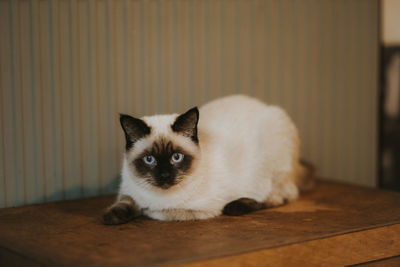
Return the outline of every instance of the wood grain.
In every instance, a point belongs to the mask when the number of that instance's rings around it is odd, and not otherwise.
[[[369,262],[364,263],[355,265],[353,266],[359,266],[378,267],[396,267],[400,266],[400,256],[393,256],[395,257],[386,258]]]
[[[204,266],[271,266],[292,266],[296,265],[301,266],[343,266],[357,264],[368,261],[378,261],[373,264],[378,264],[379,259],[392,257],[400,254],[400,223],[395,225],[382,227],[375,229],[351,233],[285,246],[232,256],[189,264],[184,265],[189,267]],[[387,260],[380,263],[390,262]]]
[[[338,184],[319,183],[314,191],[304,195],[297,201],[281,207],[259,211],[243,216],[235,217],[221,216],[210,220],[186,222],[163,222],[142,218],[124,225],[106,226],[101,224],[99,218],[103,209],[113,202],[113,196],[67,201],[14,208],[0,209],[0,251],[6,251],[41,264],[62,266],[81,265],[153,265],[174,265],[201,262],[205,263],[209,260],[249,253],[257,251],[275,251],[274,258],[279,262],[281,250],[289,249],[294,246],[308,245],[304,247],[304,253],[321,249],[320,253],[328,253],[330,248],[340,249],[345,244],[355,249],[365,247],[364,251],[374,251],[374,243],[384,251],[390,247],[383,241],[373,237],[384,235],[393,239],[387,239],[394,250],[390,252],[390,257],[400,252],[398,245],[398,226],[393,226],[400,223],[400,194],[392,192]],[[351,264],[365,262],[379,258],[379,254],[365,259],[360,255],[359,261]],[[366,237],[372,245],[365,242],[364,237],[352,240],[351,235],[359,236],[357,233],[367,233]],[[7,257],[2,256],[2,261],[7,263]],[[325,239],[324,247],[320,242]],[[388,254],[382,254],[383,259]]]

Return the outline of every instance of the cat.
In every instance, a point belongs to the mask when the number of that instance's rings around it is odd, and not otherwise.
[[[298,131],[286,112],[276,106],[267,105],[257,99],[242,95],[233,95],[211,101],[200,108],[195,107],[182,114],[146,116],[140,119],[121,114],[120,122],[124,132],[126,141],[122,170],[122,180],[116,202],[105,211],[102,218],[103,224],[118,224],[125,223],[141,215],[159,220],[172,221],[206,219],[221,215],[239,215],[265,208],[281,205],[298,197],[300,186],[306,187],[312,170],[299,162],[299,142]]]

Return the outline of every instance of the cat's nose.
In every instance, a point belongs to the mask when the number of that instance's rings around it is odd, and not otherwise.
[[[161,172],[161,177],[164,178],[169,178],[170,177],[170,173],[166,172],[162,173]]]

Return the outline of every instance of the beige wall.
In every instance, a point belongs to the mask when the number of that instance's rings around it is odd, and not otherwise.
[[[382,0],[381,3],[382,3],[381,14],[382,21],[381,34],[381,38],[384,45],[400,45],[400,1],[396,0]]]
[[[286,108],[299,127],[303,143],[303,157],[317,165],[319,175],[331,179],[371,186],[376,184],[377,96],[378,0],[348,0],[216,1],[143,1],[67,0],[43,1],[0,1],[0,85],[1,91],[0,142],[0,207],[108,193],[114,191],[123,147],[123,135],[118,122],[118,112],[139,115],[182,111],[216,97],[239,92],[256,96],[270,103],[281,105]]]

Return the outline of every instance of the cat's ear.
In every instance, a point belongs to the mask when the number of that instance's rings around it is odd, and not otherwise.
[[[197,126],[199,118],[199,112],[197,107],[194,107],[183,114],[178,116],[175,121],[173,125],[171,126],[173,131],[183,135],[187,137],[189,137],[196,143],[198,143],[197,130]]]
[[[148,126],[146,124],[143,120],[132,117],[128,115],[122,114],[120,114],[120,122],[125,134],[126,142],[126,150],[129,150],[137,140],[151,133],[151,128]]]

